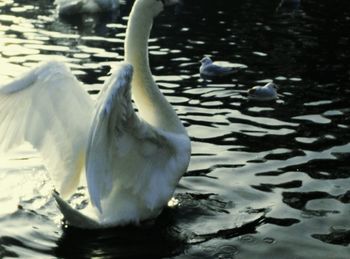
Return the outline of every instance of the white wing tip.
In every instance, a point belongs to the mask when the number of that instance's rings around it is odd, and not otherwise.
[[[49,60],[51,61],[42,62],[32,69],[28,71],[21,76],[14,80],[0,87],[0,92],[3,94],[9,94],[24,90],[25,89],[32,86],[35,82],[39,80],[44,81],[51,78],[54,75],[62,74],[72,76],[68,67],[62,62],[55,60]]]
[[[126,82],[130,82],[132,78],[133,72],[133,67],[131,64],[124,62],[119,62],[113,72],[118,78],[118,80],[122,79],[128,81]]]
[[[104,113],[103,117],[105,114],[109,114],[112,106],[113,100],[117,94],[117,93],[121,88],[125,90],[125,91],[129,91],[130,89],[129,85],[130,86],[133,74],[133,66],[125,62],[119,62],[113,70],[111,75],[109,79],[106,83],[102,92],[107,92],[101,96],[107,96],[105,97],[104,106]]]
[[[47,74],[48,71],[50,71],[51,73],[52,69],[55,73],[62,72],[69,72],[70,70],[67,65],[63,62],[56,60],[48,60],[50,61],[43,62],[39,64],[36,70],[36,72],[38,75]]]

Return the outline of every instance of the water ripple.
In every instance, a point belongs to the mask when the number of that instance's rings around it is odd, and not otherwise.
[[[349,190],[350,118],[348,80],[349,36],[344,33],[349,26],[350,10],[346,1],[335,4],[312,1],[303,2],[297,9],[277,8],[275,1],[225,1],[193,0],[182,4],[175,15],[168,10],[156,20],[149,43],[151,69],[160,88],[184,122],[192,141],[192,160],[188,171],[181,180],[175,196],[179,202],[164,211],[153,227],[138,228],[128,227],[96,232],[82,231],[61,225],[61,217],[50,195],[52,185],[37,154],[24,148],[15,153],[18,158],[1,158],[0,175],[0,203],[2,208],[0,218],[0,257],[46,258],[90,257],[247,258],[309,258],[347,258],[349,251],[349,215],[350,194]],[[67,63],[77,77],[84,82],[86,90],[95,98],[115,61],[123,60],[123,41],[131,2],[122,3],[119,14],[97,15],[60,19],[56,16],[53,3],[42,0],[28,3],[18,0],[5,0],[0,2],[0,80],[5,83],[39,62],[54,58]],[[216,60],[223,60],[245,69],[229,77],[218,79],[203,79],[199,74],[199,60],[205,55],[210,55]],[[265,83],[272,80],[278,84],[280,97],[276,102],[260,103],[247,101],[247,91],[253,85]],[[82,186],[70,201],[77,209],[86,206],[87,193]]]

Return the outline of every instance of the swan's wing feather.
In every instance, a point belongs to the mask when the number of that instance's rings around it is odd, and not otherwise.
[[[86,172],[88,187],[92,203],[101,210],[100,202],[103,189],[110,189],[113,182],[110,172],[110,162],[113,158],[113,151],[115,138],[121,130],[122,125],[127,124],[130,114],[134,112],[131,101],[130,86],[133,70],[131,65],[120,63],[110,77],[105,83],[100,93],[96,102],[96,106],[90,130],[86,164]]]
[[[111,77],[101,93],[93,120],[90,134],[86,168],[88,187],[92,202],[100,211],[109,209],[108,199],[114,195],[125,194],[130,198],[118,202],[126,202],[130,199],[135,201],[129,206],[135,206],[139,203],[154,210],[160,204],[164,205],[171,196],[179,179],[187,168],[190,151],[190,144],[187,135],[174,134],[166,133],[151,126],[138,118],[135,112],[131,101],[130,88],[132,69],[130,65],[123,64]]]
[[[36,67],[20,78],[0,88],[0,152],[5,152],[25,142],[29,142],[42,154],[45,164],[58,191],[64,196],[68,195],[77,185],[83,163],[86,144],[88,134],[87,129],[89,125],[93,107],[92,101],[75,77],[64,64],[53,61]]]

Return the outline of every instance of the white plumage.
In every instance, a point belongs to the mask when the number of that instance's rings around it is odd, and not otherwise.
[[[0,88],[0,150],[5,151],[25,141],[29,142],[41,152],[57,189],[61,195],[54,193],[56,201],[68,224],[83,228],[101,228],[138,222],[157,217],[172,195],[180,178],[186,170],[189,162],[191,145],[185,129],[173,109],[161,93],[154,81],[149,69],[147,42],[153,19],[163,8],[163,1],[153,0],[137,0],[133,7],[128,26],[125,47],[126,63],[119,63],[104,84],[95,104],[66,66],[57,62],[46,63],[34,69],[19,79]],[[91,206],[82,212],[74,210],[63,198],[76,189],[80,174],[85,171]],[[135,113],[131,100],[133,95],[140,114]]]
[[[220,77],[229,75],[234,73],[237,72],[237,69],[231,66],[225,66],[223,65],[212,61],[210,57],[206,56],[200,60],[201,65],[199,70],[201,75],[205,77]]]
[[[26,141],[32,144],[42,155],[56,187],[65,198],[78,184],[80,174],[83,164],[88,133],[86,131],[90,124],[93,103],[90,97],[83,89],[78,81],[64,64],[56,62],[51,62],[41,65],[14,81],[0,88],[0,151],[6,151],[19,145]]]
[[[255,86],[248,90],[248,99],[252,100],[263,101],[269,101],[274,100],[278,98],[277,89],[278,89],[277,85],[271,82],[270,82],[263,86]]]

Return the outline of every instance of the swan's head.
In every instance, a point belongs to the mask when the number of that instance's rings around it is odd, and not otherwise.
[[[200,61],[200,63],[204,65],[211,64],[212,62],[211,58],[207,56],[203,57]]]
[[[173,5],[179,3],[179,0],[137,0],[136,4],[140,7],[142,8],[142,10],[151,12],[151,14],[154,18],[155,17],[164,10],[164,7],[167,6]]]

